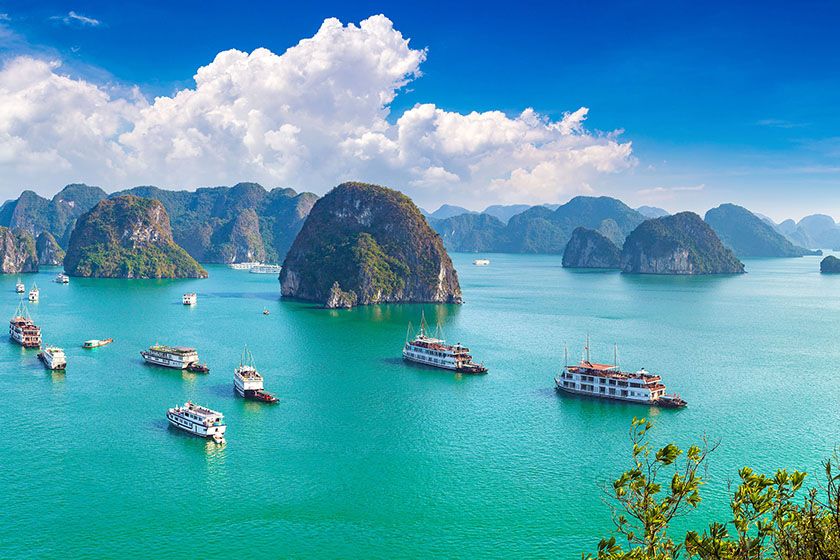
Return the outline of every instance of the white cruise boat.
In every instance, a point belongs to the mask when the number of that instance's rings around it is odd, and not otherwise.
[[[476,266],[486,266],[490,265],[490,260],[488,259],[475,259],[472,263]]]
[[[185,293],[182,297],[182,301],[183,305],[191,306],[197,303],[197,293]]]
[[[66,357],[63,349],[56,347],[47,345],[38,355],[38,357],[44,364],[47,369],[54,370],[64,370],[66,367]]]
[[[262,264],[256,261],[251,262],[237,263],[232,263],[228,265],[230,269],[239,270],[249,270],[255,266]]]
[[[247,399],[271,403],[279,402],[277,398],[263,390],[263,378],[256,368],[254,362],[253,357],[247,347],[243,351],[239,366],[234,370],[234,389],[240,396]]]
[[[149,363],[160,366],[203,373],[210,373],[206,365],[200,364],[197,352],[195,348],[185,347],[173,347],[159,344],[155,344],[146,351],[141,351],[140,353],[144,360]]]
[[[28,295],[28,300],[31,302],[38,302],[39,300],[39,296],[40,292],[36,284],[34,283],[33,282],[33,286]]]
[[[42,341],[40,327],[34,324],[23,301],[21,301],[18,306],[14,316],[10,320],[10,327],[9,334],[12,341],[26,348],[40,348]]]
[[[168,409],[166,416],[170,424],[191,434],[207,438],[211,438],[218,443],[225,443],[224,434],[226,430],[223,414],[188,401],[184,405]]]
[[[576,366],[566,365],[562,371],[555,379],[556,390],[566,393],[589,396],[598,398],[623,401],[669,408],[681,408],[687,406],[686,402],[676,394],[665,394],[666,388],[659,375],[654,375],[643,369],[633,372],[622,372],[617,363],[617,349],[614,364],[602,364],[590,362],[589,343],[588,339],[584,349],[586,357]]]
[[[63,273],[59,273],[56,277],[54,281],[57,283],[64,284],[68,284],[70,280],[68,275],[67,275]]]
[[[250,268],[249,271],[250,273],[261,274],[279,274],[281,270],[281,265],[271,264],[259,264]]]
[[[488,370],[484,365],[473,363],[469,348],[459,344],[449,345],[441,338],[427,336],[425,318],[421,316],[420,330],[414,338],[405,342],[403,350],[403,358],[408,361],[467,374],[485,374]],[[409,324],[409,333],[412,328]]]
[[[17,281],[15,291],[16,289],[16,293],[25,293],[25,286],[23,282],[19,279]]]

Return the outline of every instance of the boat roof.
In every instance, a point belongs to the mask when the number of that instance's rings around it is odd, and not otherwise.
[[[580,362],[579,367],[595,370],[602,371],[607,371],[618,370],[618,366],[613,364],[604,364],[594,363],[584,360]]]
[[[196,352],[196,349],[191,347],[174,346],[170,346],[164,345],[156,344],[152,346],[149,349],[164,352],[179,354],[183,354],[192,353]]]

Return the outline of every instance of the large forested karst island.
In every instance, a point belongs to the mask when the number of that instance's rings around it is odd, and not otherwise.
[[[6,274],[38,271],[38,261],[35,241],[29,233],[21,230],[13,231],[6,227],[0,226],[0,273]]]
[[[569,268],[604,268],[608,269],[619,268],[621,264],[621,249],[613,242],[597,231],[582,227],[578,227],[574,231],[563,253],[562,266]]]
[[[286,257],[279,277],[283,297],[312,301],[331,308],[380,303],[409,302],[461,303],[461,292],[457,274],[439,236],[431,228],[412,200],[400,192],[376,185],[352,182],[339,185],[316,202]]]
[[[820,254],[819,250],[812,250],[797,246],[768,223],[741,206],[730,204],[723,204],[708,211],[705,216],[705,220],[714,230],[725,245],[733,250],[738,257],[795,257]]]
[[[174,242],[168,216],[164,207],[158,200],[141,198],[130,194],[102,200],[88,212],[80,216],[70,238],[68,249],[64,261],[65,272],[73,276],[115,278],[197,278],[206,277],[207,273],[190,255]]]
[[[697,215],[691,212],[683,212],[677,214],[645,221],[627,237],[622,251],[621,268],[625,273],[658,274],[735,274],[744,272],[744,266],[730,249],[724,246],[712,228]]]

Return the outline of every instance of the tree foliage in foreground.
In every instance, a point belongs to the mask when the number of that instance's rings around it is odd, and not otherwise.
[[[709,453],[716,447],[705,441],[684,451],[672,443],[654,450],[646,436],[652,425],[645,419],[633,419],[630,435],[632,444],[632,466],[609,487],[616,535],[600,540],[596,553],[584,556],[588,560],[670,560],[680,558],[708,560],[840,560],[840,457],[836,454],[824,464],[825,479],[816,487],[803,490],[806,473],[781,469],[772,476],[759,474],[746,467],[739,470],[739,480],[730,500],[731,520],[713,523],[702,533],[690,531],[676,541],[669,531],[670,521],[696,508],[701,501],[700,490],[704,482],[705,467]]]

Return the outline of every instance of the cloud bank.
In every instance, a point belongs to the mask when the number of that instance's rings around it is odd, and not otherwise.
[[[21,56],[8,61],[0,72],[0,177],[5,191],[33,188],[52,190],[70,181],[83,181],[112,188],[141,184],[186,188],[251,180],[270,186],[286,186],[322,193],[343,180],[355,179],[382,183],[405,191],[420,201],[480,199],[485,202],[558,200],[559,196],[592,191],[590,184],[604,174],[619,172],[635,164],[630,143],[619,140],[620,131],[606,134],[590,132],[583,126],[589,109],[581,108],[553,121],[529,108],[514,117],[499,111],[463,114],[447,111],[431,103],[418,104],[399,115],[390,116],[390,105],[403,87],[422,76],[420,68],[428,53],[412,48],[388,18],[378,14],[354,25],[327,18],[314,36],[303,40],[280,55],[261,48],[249,53],[233,50],[220,52],[211,63],[196,70],[194,88],[180,90],[172,96],[147,100],[137,87],[127,92],[64,75],[60,63]]]

